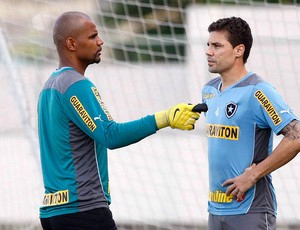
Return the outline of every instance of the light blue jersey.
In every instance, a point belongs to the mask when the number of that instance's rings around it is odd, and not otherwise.
[[[208,111],[206,114],[206,124],[208,140],[209,176],[208,210],[210,214],[218,215],[236,215],[240,214],[266,212],[276,215],[276,211],[277,207],[275,193],[272,183],[272,176],[268,175],[258,181],[256,185],[245,194],[244,200],[238,202],[230,196],[225,196],[226,187],[222,187],[222,183],[228,179],[233,178],[243,173],[245,169],[253,163],[258,163],[265,159],[272,151],[273,137],[273,132],[278,135],[281,130],[293,120],[297,119],[285,102],[275,89],[256,74],[250,73],[235,84],[221,92],[220,90],[221,82],[220,76],[210,81],[203,87],[202,94],[203,102],[207,103],[208,107]]]
[[[134,121],[123,123],[116,123],[112,118],[104,104],[95,86],[86,78],[70,67],[65,67],[53,73],[45,84],[39,98],[38,107],[38,129],[40,144],[40,150],[43,176],[45,188],[45,194],[43,200],[43,204],[40,209],[40,217],[45,218],[53,216],[89,210],[108,206],[110,202],[109,183],[107,160],[107,148],[111,149],[118,148],[134,143],[156,132],[158,128],[153,114]]]

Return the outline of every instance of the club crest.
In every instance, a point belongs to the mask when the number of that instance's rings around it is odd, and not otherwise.
[[[225,113],[228,119],[230,118],[236,113],[238,105],[233,102],[231,102],[226,105],[226,109]]]

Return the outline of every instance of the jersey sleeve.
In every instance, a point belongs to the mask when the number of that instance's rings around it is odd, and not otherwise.
[[[252,110],[258,125],[261,128],[266,128],[270,127],[274,132],[277,136],[283,128],[295,119],[298,119],[294,114],[291,109],[286,103],[281,96],[274,87],[267,83],[263,82],[258,84],[254,87],[253,94],[253,106]]]
[[[123,147],[135,143],[148,136],[155,133],[158,129],[155,120],[154,115],[150,115],[133,121],[122,123],[118,123],[114,121],[102,100],[98,91],[91,81],[85,79],[75,83],[66,91],[64,99],[65,107],[65,111],[70,120],[76,124],[79,128],[98,143],[99,143],[110,149],[113,149]]]

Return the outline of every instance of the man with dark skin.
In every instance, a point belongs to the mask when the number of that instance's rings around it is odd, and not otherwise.
[[[95,22],[86,14],[79,12],[66,12],[56,20],[53,31],[53,37],[59,57],[59,66],[51,75],[40,94],[38,105],[38,128],[42,169],[45,192],[42,205],[40,209],[40,217],[43,229],[48,230],[113,230],[117,229],[116,225],[109,207],[111,200],[110,196],[107,155],[107,149],[113,149],[123,147],[135,143],[165,127],[169,127],[184,130],[192,130],[196,121],[200,116],[198,112],[193,112],[194,105],[182,103],[166,110],[155,113],[133,121],[122,123],[115,122],[106,107],[96,87],[89,79],[84,76],[86,68],[91,64],[100,63],[103,42],[99,37]]]

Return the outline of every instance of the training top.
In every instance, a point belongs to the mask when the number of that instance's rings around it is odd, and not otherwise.
[[[123,147],[136,142],[154,133],[158,130],[155,120],[154,115],[149,115],[140,119],[123,123],[116,123],[111,116],[104,104],[97,89],[91,81],[70,67],[64,67],[54,72],[46,82],[43,89],[40,94],[38,104],[38,130],[40,145],[40,150],[41,162],[45,192],[42,205],[40,208],[40,218],[46,218],[58,215],[73,213],[104,207],[108,207],[111,201],[109,187],[107,148],[112,149]]]
[[[277,91],[260,77],[255,74],[250,72],[238,82],[221,92],[221,78],[218,77],[211,80],[202,88],[202,96],[203,100],[208,106],[208,110],[206,113],[206,128],[208,139],[209,184],[208,199],[208,212],[214,215],[235,215],[249,213],[269,213],[275,215],[277,207],[275,193],[272,183],[272,178],[270,174],[257,181],[256,185],[246,192],[244,199],[241,201],[237,201],[230,196],[225,195],[227,187],[222,187],[222,183],[243,173],[245,169],[253,163],[257,164],[265,159],[272,152],[273,144],[273,132],[279,136],[281,130],[293,120],[297,119]]]

